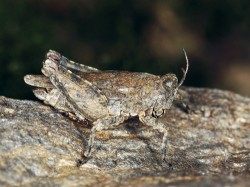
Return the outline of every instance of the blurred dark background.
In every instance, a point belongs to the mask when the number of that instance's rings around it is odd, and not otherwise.
[[[189,0],[185,1],[175,0],[128,0],[124,1],[118,0],[43,0],[39,1],[29,0],[18,1],[14,0],[0,0],[0,7],[0,95],[22,99],[34,99],[32,88],[24,83],[23,78],[24,74],[39,74],[45,54],[48,50],[52,49],[77,62],[103,69],[112,69],[148,72],[161,75],[171,71],[181,77],[182,74],[180,68],[185,66],[185,59],[181,48],[185,48],[188,54],[190,62],[190,71],[184,84],[188,86],[203,87],[210,87],[231,90],[247,96],[250,96],[250,11],[250,0],[231,1],[227,0],[220,1],[216,0]]]

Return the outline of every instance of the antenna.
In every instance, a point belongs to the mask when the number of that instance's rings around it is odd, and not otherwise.
[[[185,55],[186,63],[186,67],[185,71],[182,67],[183,75],[183,76],[176,89],[180,89],[179,88],[183,83],[186,77],[189,67],[189,63],[187,55],[185,50],[183,47],[184,56]]]

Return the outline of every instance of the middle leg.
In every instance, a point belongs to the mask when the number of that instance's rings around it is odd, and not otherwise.
[[[127,118],[119,116],[117,117],[112,117],[108,116],[108,117],[96,120],[93,124],[89,138],[87,148],[84,154],[84,156],[88,158],[91,154],[93,151],[94,142],[96,131],[99,131],[107,129],[111,127],[112,126],[116,126],[122,123]]]

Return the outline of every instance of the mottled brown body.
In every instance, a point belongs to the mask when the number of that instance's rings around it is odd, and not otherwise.
[[[94,142],[95,132],[108,128],[111,126],[118,125],[127,119],[134,116],[138,116],[140,121],[164,133],[162,146],[163,156],[163,160],[165,160],[167,139],[167,131],[164,124],[158,121],[158,117],[165,113],[171,107],[173,102],[178,96],[178,90],[185,78],[188,68],[188,63],[182,79],[179,84],[176,75],[170,73],[163,76],[158,76],[146,73],[119,71],[101,71],[97,69],[83,65],[77,64],[71,61],[54,51],[50,51],[47,55],[43,65],[42,71],[45,76],[31,75],[25,76],[25,83],[38,87],[34,92],[39,99],[61,111],[74,113],[81,120],[87,119],[93,122],[93,124],[87,150],[85,153],[86,158],[90,156]]]

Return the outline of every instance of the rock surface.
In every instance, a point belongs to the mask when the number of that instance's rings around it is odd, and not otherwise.
[[[168,144],[168,163],[161,163],[161,144],[162,134],[142,124],[136,119],[130,120],[115,128],[96,133],[96,143],[94,152],[88,162],[77,168],[77,163],[85,149],[91,125],[83,122],[79,123],[59,113],[54,109],[39,102],[9,99],[5,97],[0,97],[0,186],[17,186],[21,185],[28,186],[164,186],[168,185],[179,186],[247,186],[250,182],[250,99],[230,92],[210,89],[183,88],[182,93],[185,103],[189,108],[188,112],[181,106],[173,106],[166,115],[161,118],[169,131]]]

